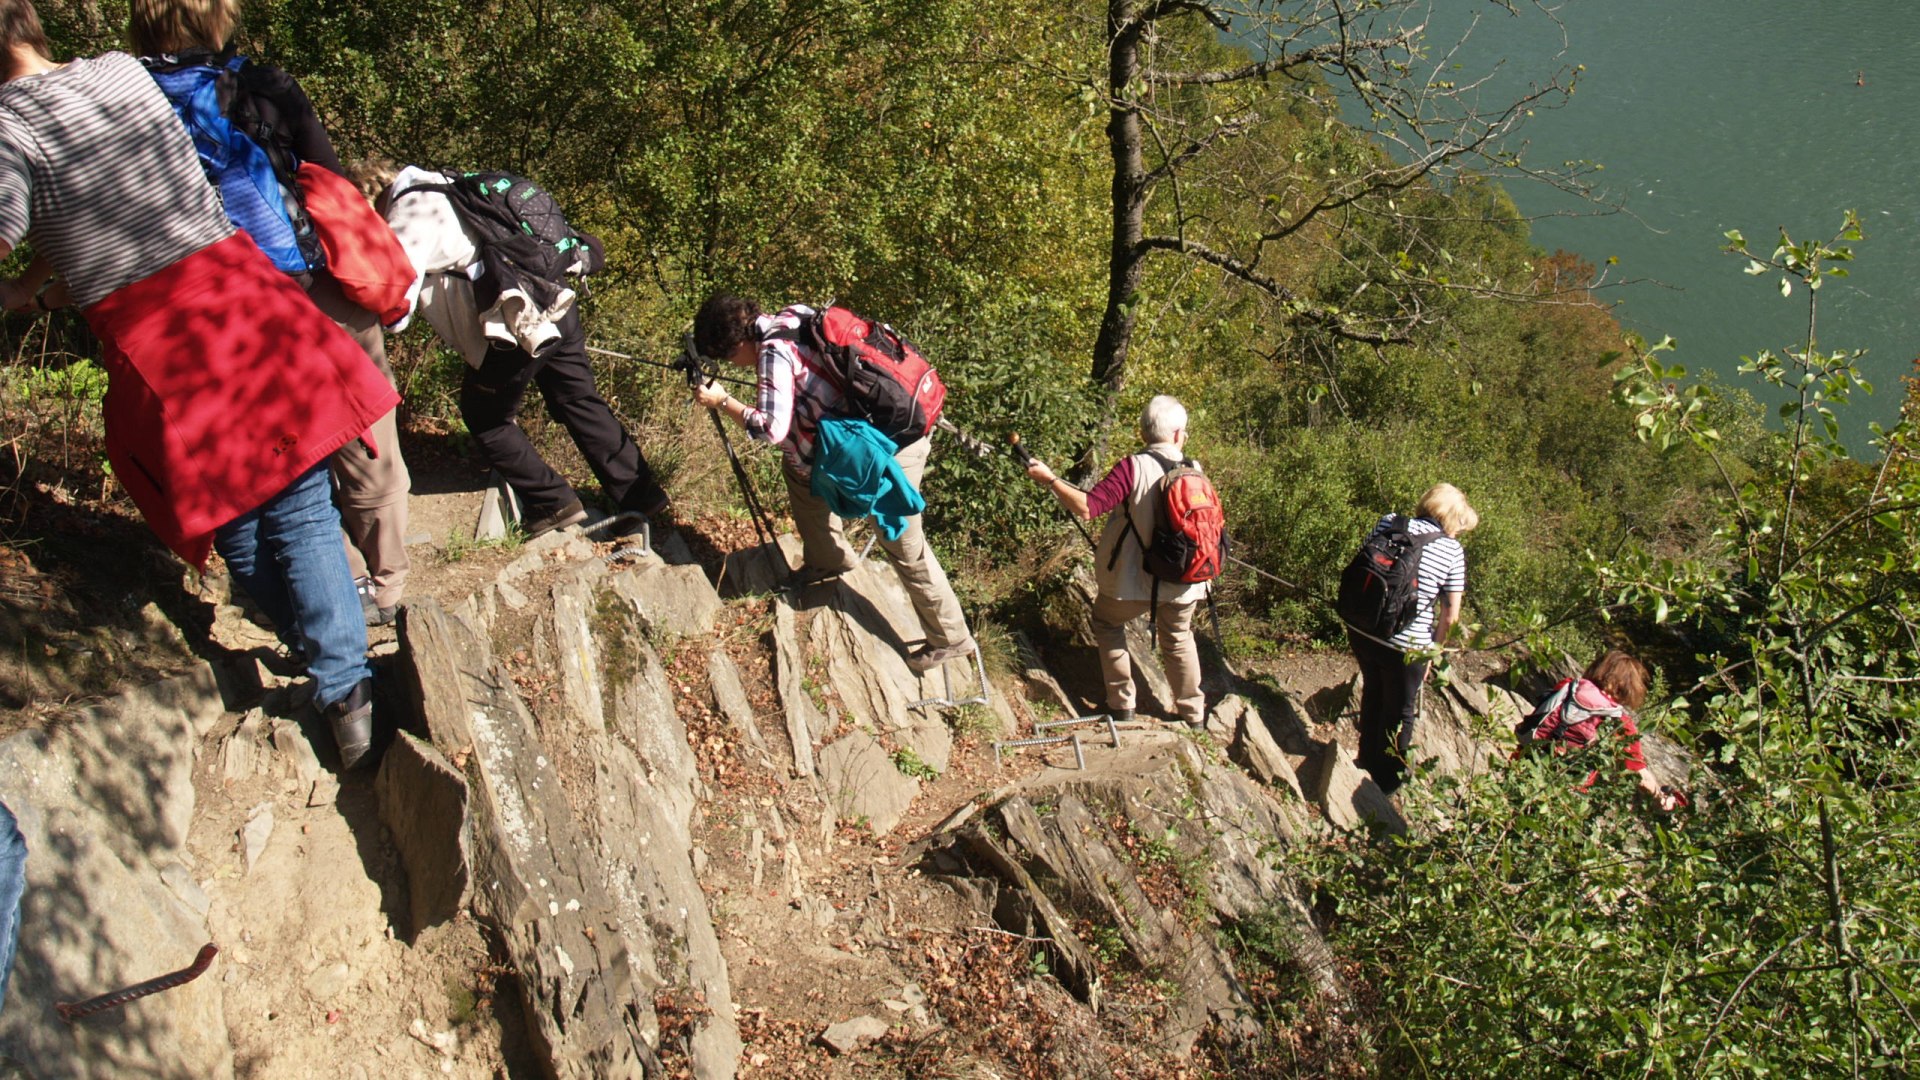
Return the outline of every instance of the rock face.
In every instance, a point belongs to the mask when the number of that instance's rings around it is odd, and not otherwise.
[[[1272,850],[1293,840],[1307,821],[1301,809],[1287,809],[1239,770],[1209,758],[1193,741],[1173,733],[1150,733],[1121,749],[1090,754],[1087,770],[1047,770],[1023,782],[981,814],[935,840],[925,867],[939,873],[989,882],[993,914],[1006,930],[1047,940],[1063,982],[1084,999],[1097,1004],[1103,964],[1115,962],[1118,949],[1142,970],[1177,986],[1159,1026],[1164,1050],[1183,1055],[1209,1023],[1249,1035],[1250,1001],[1215,939],[1211,922],[1252,917],[1276,906],[1292,914],[1295,957],[1320,994],[1337,998],[1345,995],[1332,958],[1291,888],[1268,864]],[[1079,928],[1092,927],[1091,942]]]
[[[187,966],[209,939],[206,898],[195,883],[184,844],[194,807],[193,750],[224,710],[211,670],[203,666],[189,674],[132,692],[85,710],[49,733],[29,732],[0,743],[0,796],[17,815],[29,849],[18,957],[0,1023],[0,1063],[9,1059],[38,1080],[92,1077],[232,1077],[233,1066],[219,987],[220,957],[209,976],[110,1013],[67,1026],[54,1015],[54,1002],[79,1000]]]
[[[642,1063],[653,1055],[626,1006],[636,995],[621,943],[596,932],[610,917],[602,906],[604,871],[589,861],[557,775],[527,711],[478,635],[429,599],[409,605],[402,618],[402,636],[417,712],[435,748],[450,757],[466,757],[472,794],[476,912],[500,935],[520,972],[529,1028],[559,1076],[642,1076]]]
[[[428,600],[409,607],[402,625],[402,650],[416,716],[430,746],[414,754],[402,735],[400,771],[430,773],[433,756],[463,765],[469,792],[473,907],[505,944],[519,973],[529,1023],[555,1076],[636,1077],[660,1073],[655,993],[678,986],[711,1006],[690,1025],[686,1051],[701,1080],[734,1076],[741,1048],[725,963],[694,869],[691,826],[702,791],[691,750],[652,637],[701,632],[721,605],[704,581],[644,557],[627,569],[608,573],[596,560],[560,571],[542,591],[522,585],[535,612],[532,655],[550,658],[560,694],[536,720],[493,655],[487,638]],[[656,585],[677,595],[705,593],[674,616],[654,607]],[[400,808],[418,800],[420,794],[401,795],[398,773],[382,804]],[[426,860],[407,855],[410,875],[437,873]]]
[[[468,786],[464,776],[433,745],[401,731],[383,755],[375,785],[383,822],[409,871],[411,929],[415,934],[454,917],[470,901],[472,884]]]

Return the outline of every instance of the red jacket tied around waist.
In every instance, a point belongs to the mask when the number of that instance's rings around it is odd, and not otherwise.
[[[374,420],[395,406],[400,398],[354,341],[315,308],[294,280],[276,270],[245,233],[236,233],[108,296],[82,312],[100,341],[110,382],[104,406],[110,463],[157,536],[193,566],[205,565],[215,529],[263,503],[340,447],[364,434]]]

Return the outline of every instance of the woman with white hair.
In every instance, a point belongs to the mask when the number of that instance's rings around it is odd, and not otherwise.
[[[1412,538],[1438,534],[1419,549],[1417,572],[1417,612],[1412,622],[1390,638],[1380,639],[1349,626],[1350,644],[1362,676],[1357,764],[1369,773],[1383,793],[1393,794],[1404,780],[1405,756],[1412,742],[1420,690],[1430,661],[1410,659],[1407,654],[1445,642],[1460,613],[1466,582],[1466,559],[1457,537],[1477,527],[1479,516],[1455,486],[1444,482],[1430,488],[1420,501],[1418,514],[1405,523]],[[1389,512],[1369,531],[1368,538],[1396,527],[1401,516]]]
[[[1156,514],[1155,498],[1161,478],[1178,466],[1199,467],[1183,454],[1188,422],[1186,409],[1173,396],[1159,395],[1150,400],[1141,417],[1140,434],[1145,449],[1118,461],[1089,492],[1070,485],[1037,458],[1028,463],[1028,476],[1047,487],[1067,510],[1085,520],[1108,516],[1094,557],[1097,594],[1090,620],[1100,655],[1108,710],[1119,723],[1134,719],[1135,690],[1125,633],[1125,624],[1154,608],[1156,584],[1142,560]],[[1156,639],[1174,695],[1174,709],[1179,718],[1195,729],[1204,725],[1205,706],[1197,645],[1192,628],[1195,612],[1211,583],[1180,585],[1161,581],[1157,590]]]

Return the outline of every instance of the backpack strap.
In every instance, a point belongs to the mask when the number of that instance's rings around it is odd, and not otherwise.
[[[1122,505],[1126,523],[1125,530],[1120,540],[1116,544],[1109,561],[1109,571],[1115,566],[1121,549],[1125,542],[1126,534],[1131,534],[1144,553],[1148,548],[1148,542],[1133,520],[1131,513],[1132,496],[1130,491],[1127,499]],[[1166,475],[1181,467],[1198,467],[1191,459],[1183,458],[1177,463],[1150,449],[1132,456],[1137,457],[1145,456],[1152,458],[1163,467],[1163,474],[1152,483],[1157,485],[1163,481]]]

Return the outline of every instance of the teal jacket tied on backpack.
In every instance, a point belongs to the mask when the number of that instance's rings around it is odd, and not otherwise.
[[[907,518],[924,513],[925,501],[894,457],[895,442],[866,420],[828,416],[818,422],[809,491],[826,502],[832,512],[847,520],[872,517],[889,541],[898,540],[908,528]]]

